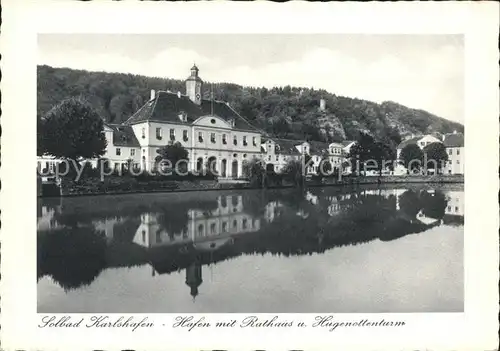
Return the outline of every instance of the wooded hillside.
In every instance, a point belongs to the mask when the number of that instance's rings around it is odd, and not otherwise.
[[[285,86],[271,89],[242,86],[228,83],[213,83],[215,99],[229,102],[233,108],[259,128],[273,135],[286,138],[334,141],[357,139],[360,131],[368,132],[378,139],[388,141],[394,145],[405,135],[423,133],[463,131],[463,125],[441,118],[422,110],[411,109],[397,103],[388,101],[381,104],[359,99],[339,96],[329,92],[310,88]],[[185,83],[181,80],[148,77],[135,75],[99,72],[91,72],[62,68],[54,68],[45,66],[38,66],[37,74],[38,118],[49,111],[52,106],[67,98],[74,96],[82,96],[90,102],[104,120],[114,123],[120,123],[126,120],[149,99],[151,89],[185,93]],[[204,98],[210,98],[210,82],[204,82]],[[319,110],[319,100],[324,98],[327,108],[323,111]]]

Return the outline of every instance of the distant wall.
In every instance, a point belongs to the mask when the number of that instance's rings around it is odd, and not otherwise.
[[[109,177],[102,182],[97,179],[87,179],[77,183],[70,181],[63,181],[61,187],[60,196],[76,196],[108,194],[143,193],[162,192],[216,190],[235,189],[255,189],[257,187],[248,183],[219,183],[215,180],[174,181],[168,180],[159,180],[139,181],[130,177]],[[464,183],[464,175],[433,175],[431,176],[395,176],[373,177],[344,178],[340,181],[336,178],[328,178],[312,180],[307,181],[306,186],[337,186],[352,185],[375,184],[397,184],[438,183],[442,184],[447,183]],[[283,180],[281,184],[275,183],[269,184],[268,188],[272,189],[289,188],[296,186],[291,182]],[[59,196],[53,192],[44,192],[41,196]]]

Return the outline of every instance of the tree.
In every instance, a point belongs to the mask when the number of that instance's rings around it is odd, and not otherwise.
[[[373,159],[373,156],[376,155],[375,148],[376,147],[374,139],[372,136],[366,133],[361,133],[357,141],[351,148],[348,156],[347,157],[351,159],[351,164],[354,169],[359,176],[359,170],[364,169],[365,163],[369,160]]]
[[[423,152],[425,158],[426,155],[426,162],[427,160],[426,169],[436,169],[436,173],[442,170],[443,166],[445,165],[448,160],[448,155],[446,151],[446,147],[440,142],[434,142],[424,147]]]
[[[243,172],[249,179],[251,184],[254,186],[261,187],[266,173],[262,165],[262,161],[258,159],[253,159],[246,163]]]
[[[324,154],[319,164],[319,175],[323,177],[326,176],[327,176],[332,174],[332,170],[333,168],[331,163],[328,158],[328,155]]]
[[[103,130],[104,124],[102,119],[91,106],[81,99],[77,98],[71,98],[61,102],[55,106],[46,114],[42,118],[39,124],[39,136],[38,140],[39,154],[43,155],[47,154],[60,158],[72,160],[76,161],[82,158],[96,158],[102,156],[105,152],[107,142]]]
[[[173,170],[178,171],[176,170],[183,172],[187,171],[187,167],[189,159],[188,156],[188,151],[184,148],[180,142],[171,143],[157,150],[158,156],[156,156],[155,160],[158,164],[163,161],[169,161]],[[182,160],[184,162],[177,163]]]
[[[302,163],[300,160],[296,160],[292,159],[286,164],[282,172],[283,176],[288,179],[294,182],[295,185],[298,186],[302,185],[303,179],[304,174],[302,170]]]
[[[386,161],[391,169],[393,165],[392,162],[387,162],[395,160],[395,153],[393,149],[389,145],[382,142],[374,142],[373,146],[370,150],[369,155],[370,153],[370,158],[376,162],[377,169],[381,175]]]
[[[403,164],[409,171],[418,170],[420,169],[423,156],[423,152],[417,144],[412,143],[405,146],[402,150],[400,156],[401,161],[402,160]]]

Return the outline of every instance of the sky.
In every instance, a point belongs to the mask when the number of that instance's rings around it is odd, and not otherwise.
[[[268,87],[289,85],[294,86],[321,88],[337,95],[360,98],[376,102],[394,101],[412,108],[422,109],[444,118],[462,123],[464,118],[464,43],[462,35],[424,35],[402,34],[394,35],[324,34],[138,34],[39,34],[38,39],[38,64],[94,71],[118,72],[177,79],[186,79],[194,62],[198,66],[202,80],[213,82],[228,82],[249,86]]]

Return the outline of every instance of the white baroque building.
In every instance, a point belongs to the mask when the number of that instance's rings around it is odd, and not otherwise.
[[[313,158],[308,169],[308,173],[317,173],[321,158],[328,157],[333,167],[340,167],[345,153],[343,149],[344,145],[336,143],[329,144],[315,141],[310,142],[266,137],[233,109],[228,103],[211,99],[202,99],[203,82],[199,75],[199,69],[195,64],[191,69],[191,74],[186,80],[186,94],[152,90],[150,98],[141,108],[122,124],[105,123],[104,130],[107,142],[107,147],[103,158],[107,159],[111,167],[117,170],[131,166],[149,171],[155,169],[159,149],[171,143],[179,142],[188,152],[188,171],[199,171],[209,164],[215,163],[215,168],[220,178],[239,178],[243,176],[244,163],[256,158],[262,160],[268,169],[272,168],[279,173],[290,159],[300,160],[307,153]],[[45,156],[38,158],[38,167],[42,170],[54,170],[59,160]],[[98,160],[85,160],[96,166]]]

